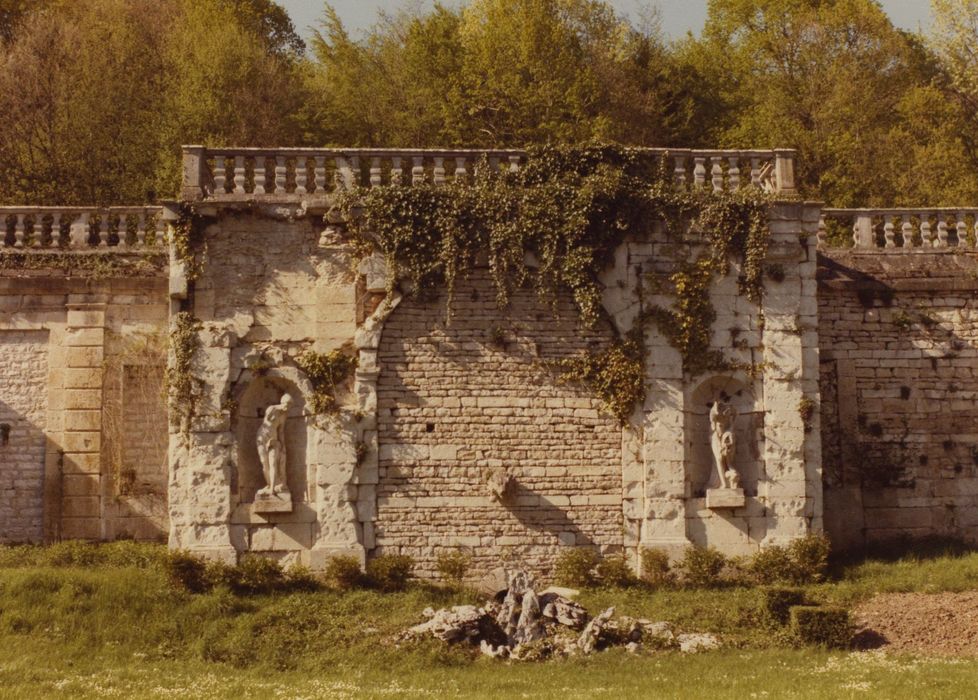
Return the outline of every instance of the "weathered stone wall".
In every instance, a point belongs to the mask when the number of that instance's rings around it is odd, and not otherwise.
[[[47,331],[0,331],[0,542],[38,542],[43,536],[42,524],[47,396]]]
[[[903,536],[954,535],[978,541],[978,293],[974,253],[917,249],[913,251],[824,251],[819,266],[819,332],[821,348],[821,405],[826,527],[837,546],[858,546],[865,542]]]
[[[622,429],[585,388],[561,383],[552,363],[581,352],[606,346],[613,336],[606,322],[593,329],[582,328],[571,300],[562,294],[555,313],[530,290],[518,290],[505,310],[497,308],[495,286],[486,269],[458,284],[448,321],[444,296],[431,301],[404,300],[387,320],[377,357],[381,368],[377,391],[379,446],[376,534],[377,551],[411,554],[422,572],[432,576],[438,553],[459,549],[474,555],[473,568],[487,570],[510,558],[535,570],[548,571],[561,546],[591,545],[608,554],[622,549]],[[486,483],[493,469],[505,469],[512,481],[502,503],[492,500]]]
[[[61,268],[21,270],[10,268],[0,271],[0,356],[6,364],[0,374],[0,403],[17,415],[11,435],[21,444],[16,450],[0,446],[0,480],[12,480],[11,500],[30,523],[0,523],[0,537],[6,540],[113,539],[121,536],[157,540],[166,529],[165,494],[166,462],[157,454],[150,463],[144,450],[120,462],[127,431],[138,431],[138,443],[159,445],[166,433],[165,404],[158,391],[122,411],[125,367],[144,367],[158,378],[163,369],[166,314],[165,279],[162,268],[138,262],[132,274],[95,278],[80,257],[82,268],[77,275],[66,274]],[[132,470],[143,476],[134,492],[121,476]],[[132,351],[134,341],[142,349],[137,354]]]

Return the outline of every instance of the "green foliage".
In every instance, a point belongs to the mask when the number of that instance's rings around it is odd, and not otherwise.
[[[556,559],[553,571],[553,580],[557,585],[575,588],[587,588],[596,585],[597,581],[594,571],[599,562],[598,553],[592,549],[583,547],[573,547],[562,550]]]
[[[308,377],[313,387],[313,394],[310,401],[310,406],[315,413],[333,413],[338,409],[336,394],[338,387],[351,376],[357,365],[357,358],[346,353],[342,349],[337,349],[324,354],[308,350],[297,358],[297,365]]]
[[[321,578],[314,573],[308,566],[296,563],[288,567],[284,572],[284,576],[285,588],[290,591],[313,592],[322,588]]]
[[[382,591],[391,592],[404,590],[413,574],[414,560],[409,555],[399,554],[383,554],[372,559],[367,563],[366,570],[367,579],[371,585]]]
[[[166,563],[167,572],[171,581],[174,585],[191,593],[202,593],[211,589],[213,585],[207,570],[207,564],[203,559],[186,552],[176,551],[171,553]]]
[[[584,354],[559,361],[562,381],[580,382],[600,398],[605,409],[623,425],[628,422],[636,406],[645,397],[645,350],[643,341],[644,327],[640,324],[622,340],[614,342],[602,350],[590,350]]]
[[[286,588],[287,579],[281,565],[275,560],[257,555],[249,554],[242,557],[237,566],[229,568],[230,574],[226,582],[234,593],[244,595],[253,595],[266,594]]]
[[[73,540],[67,540],[46,546],[34,545],[0,545],[0,568],[53,567],[85,567],[96,566],[110,568],[132,567],[137,568],[161,568],[166,565],[169,555],[165,547],[158,544],[123,540],[112,542],[96,543]]]
[[[681,576],[682,583],[686,586],[707,588],[721,585],[721,575],[726,564],[726,557],[713,547],[705,547],[690,546],[685,550],[683,558],[677,563],[676,567]]]
[[[192,372],[193,357],[200,345],[198,333],[201,327],[200,321],[188,312],[181,311],[171,316],[169,342],[170,361],[167,366],[165,376],[169,407],[170,420],[181,428],[185,433],[189,431],[190,421],[194,415],[199,388],[198,383]]]
[[[793,583],[796,579],[796,567],[786,547],[778,545],[769,545],[756,552],[750,559],[747,566],[749,573],[754,580],[761,584],[784,583]]]
[[[363,582],[364,577],[359,558],[353,555],[338,555],[330,558],[325,568],[325,578],[332,586],[340,590],[349,590],[358,586]]]
[[[852,627],[849,611],[842,608],[808,606],[799,605],[790,608],[790,624],[791,630],[798,640],[805,644],[824,646],[830,648],[845,648],[850,645],[852,638]]]
[[[640,550],[641,570],[641,581],[654,588],[662,588],[670,586],[674,583],[675,576],[670,569],[670,560],[667,552],[660,549],[644,547]]]
[[[436,568],[443,580],[457,586],[462,583],[467,573],[471,563],[472,558],[470,554],[460,550],[450,550],[439,554],[436,561]]]
[[[604,557],[598,562],[594,570],[596,579],[601,586],[616,588],[624,588],[634,585],[637,579],[625,556],[620,554]]]
[[[799,588],[775,587],[767,587],[762,590],[762,605],[765,615],[774,623],[780,626],[788,625],[792,607],[805,605],[806,601],[805,591]]]
[[[748,564],[749,573],[756,582],[764,584],[778,583],[801,584],[818,583],[824,580],[827,571],[830,546],[828,539],[822,534],[810,534],[794,540],[786,546],[774,545],[763,548],[753,555]]]

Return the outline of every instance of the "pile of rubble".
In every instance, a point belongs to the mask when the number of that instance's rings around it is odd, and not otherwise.
[[[430,635],[449,643],[467,642],[478,646],[484,654],[492,657],[525,660],[590,653],[613,646],[625,646],[629,651],[677,649],[686,653],[717,648],[720,642],[710,634],[674,634],[670,623],[623,617],[614,618],[614,606],[591,618],[585,609],[565,594],[573,593],[564,589],[547,589],[538,594],[533,590],[533,578],[525,571],[517,571],[507,575],[508,586],[483,607],[457,606],[436,611],[429,608],[424,611],[427,621],[411,628],[405,634],[406,638]]]

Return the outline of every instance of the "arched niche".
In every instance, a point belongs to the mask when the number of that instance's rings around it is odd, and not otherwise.
[[[306,382],[296,369],[271,369],[261,374],[252,374],[239,383],[242,388],[238,393],[235,431],[237,450],[237,465],[233,487],[238,503],[253,503],[257,491],[266,484],[257,450],[257,433],[268,407],[279,402],[286,392],[293,398],[286,422],[286,481],[294,503],[310,500],[307,452],[311,417],[307,415],[304,386]]]
[[[719,478],[715,466],[711,443],[710,409],[717,400],[725,401],[733,407],[737,414],[734,424],[734,431],[736,438],[735,466],[740,475],[740,485],[746,496],[756,496],[759,482],[764,479],[763,450],[763,409],[752,387],[745,378],[728,375],[716,375],[703,380],[690,391],[686,404],[685,419],[685,439],[686,485],[687,497],[702,498],[707,490],[719,486]]]

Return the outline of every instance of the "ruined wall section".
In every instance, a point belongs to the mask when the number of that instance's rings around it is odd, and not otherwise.
[[[159,505],[165,497],[166,461],[138,465],[155,486],[127,499],[121,491],[112,445],[121,445],[125,430],[139,429],[142,439],[160,442],[166,434],[165,407],[161,394],[127,410],[112,412],[115,388],[113,367],[123,368],[129,357],[111,338],[129,339],[149,332],[157,343],[148,363],[158,376],[163,367],[162,332],[166,320],[165,273],[161,266],[135,256],[131,272],[96,275],[80,255],[76,274],[68,273],[60,266],[4,269],[0,272],[0,345],[5,363],[0,398],[12,425],[10,445],[0,447],[0,476],[20,521],[0,524],[0,538],[9,541],[136,538],[158,539],[167,526],[165,510]],[[116,417],[121,430],[113,428]]]
[[[821,342],[821,405],[826,527],[837,547],[850,547],[901,536],[949,535],[978,541],[978,299],[977,255],[959,250],[823,251],[819,267],[819,334]]]
[[[561,382],[554,362],[605,346],[614,338],[607,321],[592,329],[582,327],[569,295],[562,294],[555,310],[540,301],[534,290],[517,290],[506,309],[497,307],[495,286],[488,271],[480,269],[457,285],[448,320],[444,295],[428,302],[408,298],[387,318],[378,354],[380,373],[377,390],[379,445],[376,536],[377,551],[412,555],[424,575],[437,576],[435,565],[439,553],[460,550],[473,555],[473,569],[486,571],[509,559],[545,574],[563,546],[592,546],[606,554],[622,551],[622,428],[587,389]],[[504,470],[511,481],[502,500],[493,499],[487,483],[495,470]]]

